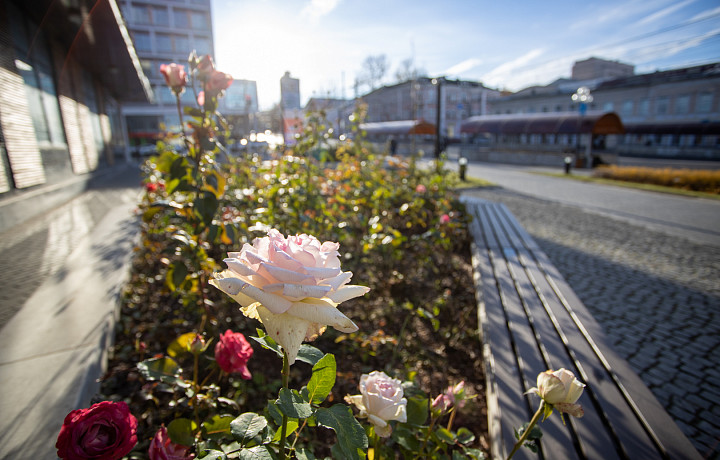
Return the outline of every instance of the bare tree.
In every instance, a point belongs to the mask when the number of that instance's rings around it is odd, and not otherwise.
[[[362,84],[366,85],[371,91],[377,88],[381,85],[382,81],[386,74],[389,66],[389,62],[385,54],[380,54],[382,55],[368,56],[363,62],[363,66],[358,81]]]
[[[413,58],[407,58],[401,62],[396,70],[395,74],[395,78],[398,83],[401,83],[406,81],[413,80],[421,76],[427,74],[425,70],[414,66]]]

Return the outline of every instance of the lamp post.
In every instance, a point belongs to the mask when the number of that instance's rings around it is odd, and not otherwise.
[[[585,86],[581,86],[571,98],[573,102],[579,102],[579,118],[576,142],[578,153],[580,149],[580,131],[582,127],[582,120],[587,110],[587,105],[593,101],[593,96],[592,96],[589,88]],[[592,133],[590,133],[590,139],[586,151],[586,167],[591,168],[592,164],[590,150],[592,142]]]
[[[436,129],[435,146],[434,155],[437,162],[440,159],[441,147],[441,81],[443,81],[439,78],[433,78],[431,81],[432,84],[436,86],[437,90],[436,107]]]

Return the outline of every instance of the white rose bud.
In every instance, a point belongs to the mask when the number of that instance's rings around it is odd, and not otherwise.
[[[344,398],[348,403],[353,404],[360,410],[359,417],[367,417],[370,423],[374,425],[376,434],[381,437],[389,437],[393,429],[387,422],[394,420],[405,423],[407,419],[407,400],[403,397],[404,393],[401,382],[391,378],[381,371],[374,371],[369,374],[362,374],[360,382],[360,395],[349,395]]]

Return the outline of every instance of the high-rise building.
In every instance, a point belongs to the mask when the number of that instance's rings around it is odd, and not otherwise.
[[[289,109],[301,109],[300,98],[300,86],[299,79],[293,78],[290,76],[290,72],[286,72],[280,81],[281,87],[281,107],[286,110]]]
[[[172,130],[180,128],[175,96],[166,86],[160,70],[160,65],[174,62],[184,65],[187,71],[187,60],[191,51],[195,50],[198,55],[214,54],[211,13],[211,0],[118,0],[142,66],[152,85],[156,96],[156,104],[126,104],[123,109],[131,144],[137,146],[154,144],[155,140],[164,128]],[[193,91],[187,90],[182,95],[182,104],[191,105],[195,103]]]

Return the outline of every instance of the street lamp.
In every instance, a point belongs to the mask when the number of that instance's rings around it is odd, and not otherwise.
[[[571,98],[573,102],[579,102],[579,117],[576,142],[578,153],[580,149],[580,130],[582,126],[582,119],[587,110],[587,105],[593,101],[593,96],[592,96],[589,88],[585,86],[581,86]],[[588,168],[592,167],[590,150],[592,141],[592,132],[590,138],[586,152],[586,163]]]
[[[432,84],[436,86],[437,90],[436,107],[436,126],[435,149],[434,154],[436,161],[439,160],[441,151],[441,96],[441,78],[433,78],[431,81]]]

